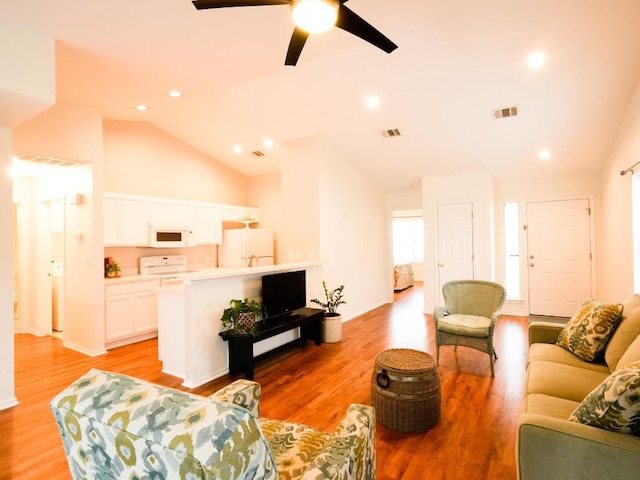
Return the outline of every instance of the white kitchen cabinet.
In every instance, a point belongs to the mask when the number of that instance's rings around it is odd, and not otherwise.
[[[145,197],[119,194],[105,193],[103,199],[103,229],[104,227],[103,239],[105,246],[144,246],[148,244],[149,203]]]
[[[107,279],[105,287],[105,332],[106,348],[112,348],[156,337],[157,333],[157,298],[156,289],[160,287],[160,279],[148,279],[132,282],[121,282]]]
[[[194,210],[195,224],[194,222],[195,240],[197,245],[206,244],[220,244],[222,241],[222,207],[212,204],[196,204]]]
[[[105,246],[118,245],[122,245],[122,226],[121,203],[121,199],[122,195],[118,194],[105,193],[103,201],[103,228],[104,242]]]
[[[148,199],[144,197],[127,195],[122,195],[121,211],[122,217],[122,245],[135,246],[146,246],[148,243],[149,203]]]
[[[245,219],[250,218],[255,221],[259,221],[259,209],[254,207],[248,207],[229,205],[223,205],[223,221],[241,222],[241,219]]]
[[[151,198],[150,201],[150,221],[156,224],[161,225],[172,226],[176,225],[181,226],[192,226],[194,223],[194,203],[169,199]]]

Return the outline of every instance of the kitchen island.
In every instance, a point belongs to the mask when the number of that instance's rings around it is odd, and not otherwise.
[[[220,319],[224,309],[228,307],[230,299],[261,298],[262,275],[279,272],[305,270],[307,299],[322,296],[322,270],[320,262],[303,262],[241,269],[223,268],[200,271],[184,275],[183,284],[157,289],[158,315],[158,355],[163,364],[163,372],[183,379],[183,386],[193,389],[229,372],[228,344],[218,335],[222,328]],[[295,340],[300,336],[296,328],[253,344],[253,355],[257,356]]]

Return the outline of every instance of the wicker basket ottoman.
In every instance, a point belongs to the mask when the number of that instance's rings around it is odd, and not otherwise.
[[[372,378],[371,393],[372,401],[376,414],[376,420],[387,428],[403,432],[414,432],[427,430],[437,425],[440,419],[440,406],[441,402],[440,383],[436,362],[428,353],[409,349],[390,349],[380,352],[376,359]]]

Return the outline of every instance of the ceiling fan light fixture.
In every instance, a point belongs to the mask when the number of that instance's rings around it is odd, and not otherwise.
[[[292,3],[292,16],[296,26],[309,33],[321,33],[331,28],[336,22],[339,3],[337,0],[294,0]]]

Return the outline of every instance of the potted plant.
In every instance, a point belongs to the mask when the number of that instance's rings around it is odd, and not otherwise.
[[[266,309],[262,303],[253,299],[249,299],[245,298],[244,300],[234,299],[230,300],[230,307],[224,309],[223,314],[221,318],[222,324],[225,329],[233,329],[234,333],[245,335],[250,334],[255,336],[257,332],[257,322],[266,316]]]
[[[110,277],[111,278],[120,276],[120,272],[121,270],[119,264],[115,262],[111,263],[110,263],[105,266],[105,273],[106,277]]]
[[[323,285],[326,301],[324,302],[316,298],[311,300],[312,303],[316,303],[325,310],[325,315],[322,324],[322,331],[323,341],[329,343],[340,342],[342,335],[342,317],[337,311],[338,306],[347,302],[343,300],[343,294],[344,284],[332,290],[328,289],[324,280]]]

